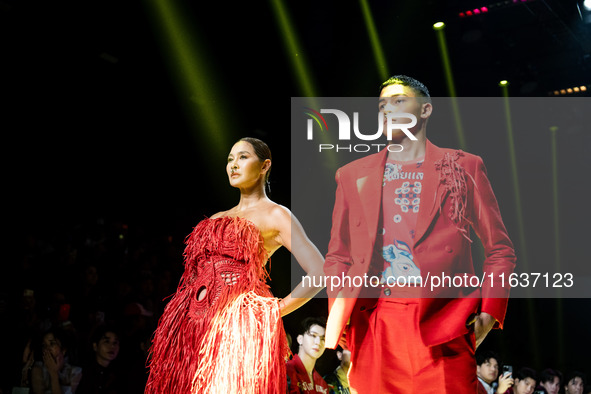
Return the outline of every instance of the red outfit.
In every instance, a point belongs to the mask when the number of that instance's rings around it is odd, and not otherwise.
[[[285,360],[288,349],[277,300],[273,298],[264,280],[267,276],[264,266],[266,256],[261,235],[257,227],[246,219],[224,217],[215,219],[206,219],[199,223],[188,238],[185,253],[185,270],[176,293],[167,305],[155,333],[151,350],[150,374],[145,393],[271,393],[283,393],[286,387]]]
[[[316,370],[313,370],[313,382],[310,381],[308,373],[300,357],[296,354],[286,363],[287,375],[289,381],[288,390],[288,394],[298,394],[317,393],[328,394],[328,385]]]
[[[481,158],[461,151],[439,148],[427,141],[422,171],[420,204],[411,251],[423,279],[420,297],[404,317],[409,322],[402,325],[393,313],[384,315],[384,308],[391,309],[395,306],[377,302],[381,288],[355,286],[345,280],[342,287],[335,289],[328,288],[330,312],[326,332],[326,346],[332,349],[336,346],[349,319],[351,326],[348,341],[352,347],[352,366],[349,376],[353,387],[360,392],[362,381],[395,379],[394,375],[385,375],[387,368],[396,362],[384,357],[376,363],[386,369],[360,367],[361,352],[372,354],[372,348],[385,349],[380,343],[383,336],[389,336],[387,343],[393,343],[393,332],[401,327],[407,330],[409,357],[400,355],[405,373],[414,379],[424,374],[411,357],[415,346],[424,346],[432,355],[432,364],[444,363],[443,370],[453,369],[451,373],[462,379],[469,379],[469,390],[476,391],[476,378],[469,378],[467,371],[471,368],[471,374],[475,375],[476,366],[473,360],[473,344],[465,345],[460,353],[468,356],[464,367],[447,364],[446,347],[456,348],[456,342],[469,342],[471,332],[466,323],[472,314],[482,311],[493,315],[501,328],[504,319],[509,291],[507,284],[502,288],[499,274],[505,274],[505,278],[513,271],[515,260],[514,250],[505,228]],[[361,277],[370,273],[382,204],[382,185],[387,154],[386,149],[378,153],[355,161],[339,169],[336,174],[337,190],[332,222],[331,239],[325,265],[326,275]],[[470,225],[483,242],[486,257],[483,268],[487,278],[479,288],[448,286],[435,288],[431,292],[427,276],[474,274],[469,237]],[[388,326],[379,328],[380,320],[387,322]],[[369,374],[364,376],[357,375],[357,371]],[[447,387],[440,387],[440,391],[448,391]],[[360,376],[355,387],[356,376]]]

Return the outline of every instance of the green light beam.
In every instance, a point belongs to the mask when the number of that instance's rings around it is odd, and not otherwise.
[[[456,126],[456,134],[460,148],[467,151],[467,146],[460,115],[459,107],[456,98],[457,97],[453,75],[451,68],[451,64],[444,34],[445,24],[442,22],[437,22],[432,26],[436,33],[438,44],[443,66],[446,83],[449,95],[451,99],[452,109]]]
[[[360,0],[360,4],[365,23],[368,33],[378,73],[382,81],[386,80],[389,76],[387,63],[375,24],[367,0]]]
[[[196,35],[188,28],[179,11],[175,8],[174,3],[166,0],[156,0],[151,2],[153,17],[160,26],[167,40],[167,47],[171,61],[175,68],[177,83],[184,97],[190,98],[185,101],[187,105],[187,112],[192,114],[195,125],[193,132],[194,137],[199,146],[203,146],[205,153],[217,158],[226,156],[229,145],[227,124],[221,110],[224,104],[215,101],[215,93],[220,91],[214,84],[212,74],[206,62],[207,57],[198,42]]]
[[[277,19],[279,28],[281,32],[287,52],[288,57],[294,70],[303,97],[317,97],[312,80],[311,74],[307,67],[306,60],[287,12],[281,0],[270,0]],[[311,106],[314,107],[313,102]]]
[[[559,198],[558,194],[559,190],[558,181],[558,164],[557,141],[557,136],[558,126],[550,126],[551,138],[552,174],[553,188],[553,200],[554,222],[555,248],[555,262],[556,272],[562,272],[561,268],[560,251],[560,237],[559,214]],[[559,365],[563,365],[566,360],[566,356],[564,347],[563,310],[563,305],[561,295],[561,288],[556,288],[557,295],[556,300],[556,319],[555,319],[557,326],[557,348]]]
[[[319,110],[319,105],[317,99],[317,94],[314,85],[312,75],[308,68],[306,59],[302,50],[295,31],[293,27],[287,11],[282,0],[271,0],[272,7],[275,14],[280,32],[284,42],[288,58],[294,71],[302,96],[309,98],[306,103],[307,106]],[[336,171],[338,164],[336,153],[331,151],[325,156],[326,160],[325,165],[332,171]],[[329,144],[328,136],[324,133],[320,133],[321,143]]]
[[[527,259],[527,254],[522,207],[521,200],[515,146],[514,141],[508,89],[509,82],[505,80],[498,82],[504,98],[504,106],[506,117],[507,137],[508,141],[510,164],[511,162],[512,183],[514,191],[515,204],[517,216],[520,250],[520,259],[524,267],[522,272],[529,272],[529,265]],[[534,360],[539,359],[538,332],[538,328],[536,324],[536,318],[533,298],[528,297],[526,302],[527,310],[527,323],[529,327],[530,338],[530,347],[532,351]],[[527,287],[525,292],[531,295],[531,288]]]
[[[514,194],[517,217],[520,248],[520,260],[524,267],[524,272],[528,272],[529,268],[527,257],[527,252],[525,236],[524,224],[519,180],[512,124],[508,88],[508,81],[502,81],[499,83],[504,99],[504,106],[506,117],[507,138],[509,151],[509,157],[511,166],[512,182]]]

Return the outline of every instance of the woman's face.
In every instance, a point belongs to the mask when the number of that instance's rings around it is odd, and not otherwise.
[[[244,141],[239,141],[233,146],[231,151],[228,156],[227,168],[226,168],[230,183],[233,187],[246,188],[254,186],[258,183],[262,182],[268,166],[267,165],[268,160],[261,161],[255,153],[251,143]]]
[[[568,394],[582,394],[583,392],[583,380],[579,377],[575,377],[569,381],[565,387],[565,392]]]
[[[51,355],[58,365],[58,368],[61,369],[64,364],[65,351],[62,347],[61,342],[51,333],[49,333],[44,336],[42,345],[42,349],[45,353],[46,350]]]

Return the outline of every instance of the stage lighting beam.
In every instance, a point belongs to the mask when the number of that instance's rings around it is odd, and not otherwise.
[[[517,215],[519,240],[521,253],[520,259],[520,263],[524,268],[524,272],[528,272],[527,250],[526,246],[524,224],[520,188],[520,184],[518,174],[516,154],[513,133],[508,89],[509,83],[506,79],[499,82],[504,99],[504,103],[506,118],[507,138],[509,150],[509,158],[511,166],[511,171],[515,202],[515,207]]]
[[[444,22],[437,22],[433,24],[433,28],[436,34],[440,53],[442,61],[446,83],[451,102],[455,123],[456,134],[460,148],[467,151],[467,146],[463,130],[458,104],[456,98],[456,93],[449,55],[444,34],[445,24]]]
[[[360,4],[366,27],[368,32],[375,61],[381,80],[386,80],[389,76],[388,68],[386,58],[379,37],[369,5],[367,0],[360,0]]]
[[[215,84],[215,79],[207,61],[207,56],[204,52],[196,34],[189,28],[189,24],[181,17],[182,13],[176,8],[174,3],[166,0],[157,0],[152,2],[154,19],[159,23],[168,43],[169,57],[176,68],[171,71],[185,99],[187,113],[193,114],[194,127],[192,128],[195,141],[199,146],[206,147],[203,152],[214,157],[225,157],[230,144],[228,140],[228,127],[221,109],[225,107],[224,103],[219,102],[220,90]]]
[[[271,2],[285,46],[289,60],[291,63],[303,97],[317,97],[316,91],[312,79],[311,73],[308,68],[305,54],[302,49],[286,9],[282,0],[271,0]]]

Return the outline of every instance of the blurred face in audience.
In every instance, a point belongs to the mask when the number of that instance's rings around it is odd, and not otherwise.
[[[582,394],[583,392],[583,382],[582,378],[578,377],[575,377],[569,381],[565,387],[565,393],[568,394]]]
[[[480,365],[477,366],[477,376],[483,380],[487,383],[490,384],[496,380],[498,376],[498,361],[494,358],[490,358],[484,362]]]
[[[318,359],[324,352],[325,348],[325,329],[318,325],[312,325],[307,332],[302,335],[298,335],[298,342],[300,345],[300,350],[298,354],[302,357],[308,357],[314,360]]]
[[[547,394],[558,394],[560,386],[560,380],[558,376],[554,376],[552,380],[544,382],[541,383],[541,386],[546,390]]]
[[[536,386],[536,381],[531,378],[527,377],[523,379],[515,379],[515,384],[513,390],[514,394],[533,394],[534,391]]]
[[[116,359],[120,348],[118,336],[115,333],[107,331],[104,335],[98,342],[93,345],[96,355],[97,362],[101,365],[105,367],[109,365],[112,361]]]
[[[58,369],[61,370],[64,365],[65,351],[62,347],[61,342],[55,337],[53,333],[48,333],[43,337],[42,348],[43,353],[49,353],[58,365]]]

